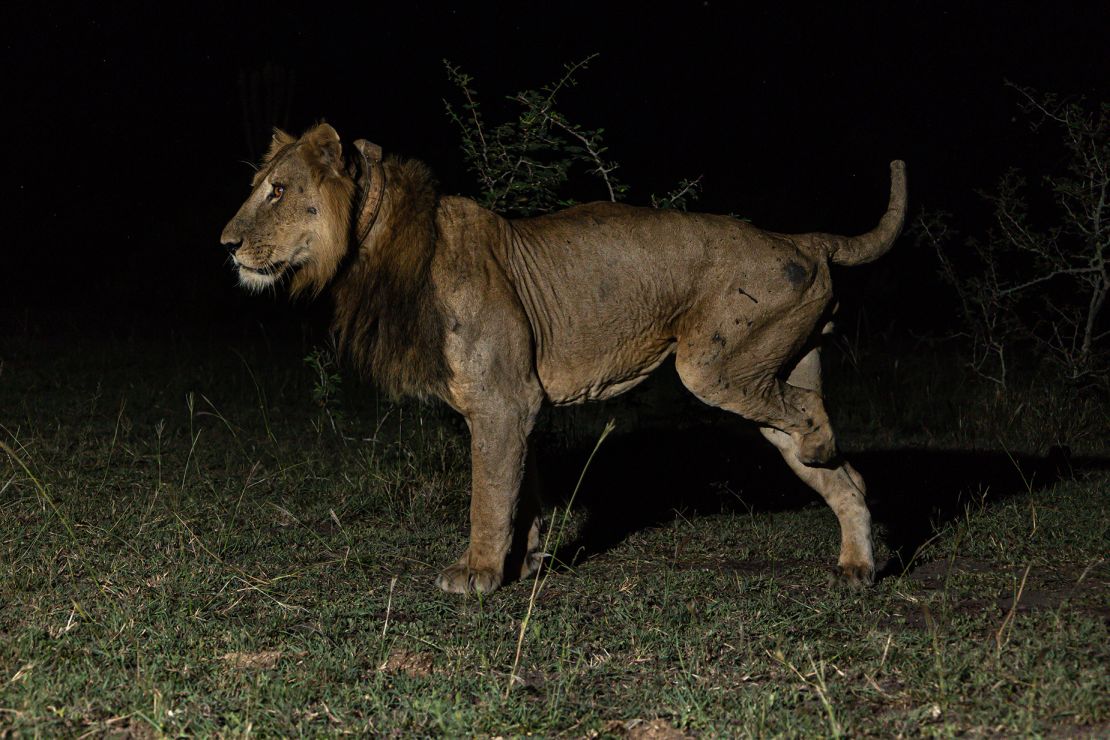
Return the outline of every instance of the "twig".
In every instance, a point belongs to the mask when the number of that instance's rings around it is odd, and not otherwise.
[[[534,579],[526,613],[521,622],[513,663],[504,695],[508,696],[517,677],[517,673],[522,653],[524,637],[539,595],[550,573],[549,569],[545,569],[542,576]],[[575,499],[589,467],[602,443],[615,427],[615,422],[611,419],[606,425],[598,439],[583,468],[570,498],[565,507],[559,527],[555,545],[556,551],[561,544],[562,538],[570,509]],[[543,549],[544,554],[551,552],[548,548],[554,528],[550,528],[546,534]]]
[[[1002,648],[1009,639],[1009,634],[1006,634],[1004,639],[1003,634],[1007,627],[1012,625],[1017,606],[1020,601],[1032,565],[1028,564],[1025,570],[1009,611],[1000,626],[995,635],[996,647],[996,655],[1000,653]]]

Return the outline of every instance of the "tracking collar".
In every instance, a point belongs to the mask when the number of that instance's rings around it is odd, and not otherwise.
[[[381,147],[364,139],[354,141],[354,146],[359,152],[362,158],[362,170],[359,184],[363,194],[357,217],[356,226],[357,244],[362,245],[378,217],[383,199],[385,187],[385,177]]]

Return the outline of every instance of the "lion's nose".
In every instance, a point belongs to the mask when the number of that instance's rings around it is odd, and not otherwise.
[[[230,253],[234,254],[242,243],[242,238],[233,230],[230,224],[224,230],[221,235],[220,242]]]

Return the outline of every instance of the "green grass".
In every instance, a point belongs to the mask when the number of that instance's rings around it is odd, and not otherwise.
[[[297,353],[240,347],[132,344],[109,346],[14,342],[0,370],[0,540],[0,734],[266,735],[375,734],[634,736],[651,721],[699,735],[1102,734],[1110,730],[1107,564],[1110,480],[1104,436],[1078,427],[1050,439],[1034,400],[1013,416],[993,401],[984,415],[932,368],[849,370],[834,364],[841,442],[862,455],[879,448],[896,467],[900,450],[993,450],[1036,457],[1057,441],[1074,447],[1073,474],[992,492],[989,478],[975,491],[935,490],[948,507],[911,509],[935,520],[909,574],[886,578],[866,594],[843,593],[825,585],[839,539],[835,518],[814,496],[780,503],[759,479],[740,492],[720,486],[718,513],[695,515],[686,501],[705,502],[705,492],[670,490],[680,510],[635,527],[571,569],[553,570],[532,605],[515,678],[511,673],[533,583],[516,583],[482,600],[441,594],[432,579],[465,545],[468,497],[467,443],[461,425],[436,409],[389,405],[347,382],[339,416],[313,402],[314,374]],[[584,505],[569,517],[569,540],[587,530],[592,513]],[[621,473],[605,472],[607,440],[590,471],[619,483]],[[878,530],[879,557],[889,556],[892,524]],[[576,475],[589,450],[571,455]],[[672,465],[701,465],[686,455]]]

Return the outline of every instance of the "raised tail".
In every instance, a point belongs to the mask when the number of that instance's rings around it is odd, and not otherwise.
[[[907,198],[905,163],[899,159],[890,163],[891,179],[891,187],[888,208],[875,229],[859,236],[848,237],[829,234],[815,233],[805,235],[816,250],[823,250],[833,264],[849,266],[867,263],[879,258],[890,249],[904,226]]]

